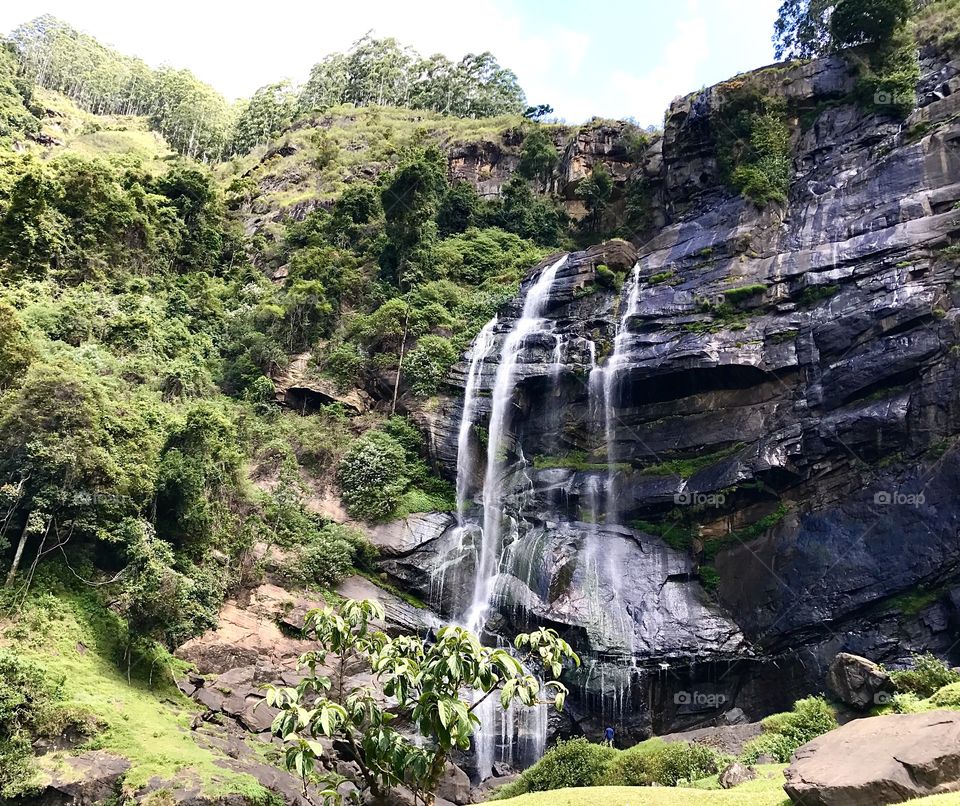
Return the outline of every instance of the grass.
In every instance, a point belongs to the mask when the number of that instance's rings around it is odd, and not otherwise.
[[[701,470],[711,466],[735,453],[743,447],[743,443],[738,443],[713,453],[682,459],[669,460],[645,468],[640,471],[642,475],[653,475],[657,476],[676,475],[684,479],[689,478]]]
[[[124,790],[132,795],[153,778],[181,782],[187,777],[198,781],[207,795],[241,794],[251,803],[269,802],[270,794],[250,775],[235,773],[217,765],[217,756],[194,743],[190,727],[193,718],[201,709],[175,687],[170,674],[178,665],[183,672],[184,665],[163,652],[155,656],[152,688],[149,682],[151,662],[143,662],[135,666],[131,684],[118,664],[124,643],[124,626],[118,616],[105,609],[91,592],[64,590],[33,595],[15,621],[0,622],[0,643],[41,664],[50,675],[64,678],[65,703],[82,707],[99,717],[104,729],[78,749],[99,749],[127,758],[132,765],[123,782]],[[49,771],[63,766],[66,752],[60,751],[42,757],[41,770]]]
[[[612,786],[564,789],[533,793],[510,799],[495,802],[507,806],[686,806],[690,804],[703,804],[707,806],[779,806],[790,803],[782,788],[784,765],[756,765],[760,777],[730,790],[719,789],[716,776],[698,781],[691,787],[618,787]]]
[[[537,470],[557,468],[570,469],[581,471],[602,471],[610,469],[614,471],[628,471],[632,466],[628,463],[615,463],[611,465],[606,462],[590,462],[586,453],[581,451],[573,451],[559,456],[538,455],[534,459],[534,466]]]
[[[425,602],[416,596],[395,586],[383,579],[380,575],[358,569],[357,573],[381,589],[413,607],[424,611],[428,606]]]
[[[724,298],[734,304],[744,301],[763,293],[766,291],[766,286],[762,284],[753,284],[729,289],[723,291]]]

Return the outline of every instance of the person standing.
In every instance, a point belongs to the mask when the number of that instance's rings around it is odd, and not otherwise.
[[[609,726],[605,729],[603,744],[607,746],[612,748],[614,745],[614,741],[615,733],[613,727]]]

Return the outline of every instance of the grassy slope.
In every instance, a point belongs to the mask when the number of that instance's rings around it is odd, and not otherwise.
[[[36,87],[34,94],[34,105],[53,113],[43,117],[41,128],[43,132],[63,144],[50,150],[34,145],[34,150],[54,156],[65,151],[74,153],[86,158],[105,158],[113,156],[124,156],[135,157],[154,170],[161,170],[166,159],[174,155],[163,137],[149,130],[148,121],[145,117],[125,116],[98,116],[82,110],[68,98],[60,93]]]
[[[234,773],[216,765],[216,755],[196,744],[189,726],[199,708],[176,689],[171,680],[171,658],[165,656],[153,669],[153,687],[149,686],[150,663],[135,666],[132,685],[116,661],[122,656],[122,626],[113,614],[103,610],[92,595],[63,591],[34,597],[15,622],[0,623],[0,643],[40,662],[51,675],[65,678],[66,702],[87,708],[103,722],[105,729],[79,749],[101,749],[127,758],[133,763],[124,780],[124,788],[132,793],[155,777],[165,781],[185,781],[185,774],[201,783],[206,794],[243,793],[253,802],[265,800],[267,793],[251,776]],[[63,768],[65,753],[59,752],[43,757],[42,768]]]
[[[688,806],[782,806],[788,806],[792,803],[782,790],[784,765],[756,765],[761,777],[730,790],[719,789],[715,776],[696,783],[694,788],[676,787],[607,787],[575,788],[528,794],[520,797],[494,802],[506,806]],[[951,793],[914,800],[910,802],[932,806],[960,806],[960,793]]]
[[[356,107],[345,105],[335,107],[311,120],[301,121],[269,146],[262,146],[217,167],[216,173],[225,180],[246,175],[258,185],[255,208],[259,212],[285,210],[305,201],[332,201],[356,176],[368,178],[388,164],[405,148],[424,141],[446,146],[467,142],[492,141],[502,145],[501,138],[507,130],[520,126],[523,120],[519,115],[480,119],[466,119],[446,117],[432,112],[389,107]],[[298,150],[288,157],[276,155],[264,161],[272,147],[291,144]],[[562,126],[548,126],[569,133],[575,130]]]

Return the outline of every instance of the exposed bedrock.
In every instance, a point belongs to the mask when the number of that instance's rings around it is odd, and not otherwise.
[[[842,650],[893,664],[920,648],[955,655],[960,621],[960,400],[958,388],[960,272],[960,61],[926,53],[919,108],[906,123],[841,102],[853,80],[843,60],[832,58],[797,67],[777,67],[747,77],[813,115],[790,119],[794,174],[787,203],[760,209],[720,185],[712,123],[724,94],[715,88],[675,102],[669,110],[653,198],[666,225],[640,246],[615,241],[569,255],[551,288],[546,325],[526,338],[517,362],[503,472],[504,550],[489,633],[504,640],[532,623],[551,624],[572,639],[585,658],[571,709],[579,724],[557,725],[572,732],[613,717],[636,734],[710,723],[736,707],[755,717],[823,687],[829,661]],[[476,565],[475,538],[450,514],[397,537],[383,568],[401,584],[437,602],[446,617],[456,617]],[[500,312],[490,358],[483,362],[472,431],[470,498],[480,502],[496,357],[541,267],[535,267],[518,298]],[[450,375],[448,393],[429,413],[420,413],[437,467],[454,479],[469,353]]]

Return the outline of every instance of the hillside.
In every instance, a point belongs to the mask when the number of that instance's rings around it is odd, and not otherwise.
[[[828,672],[840,652],[884,663],[883,714],[955,708],[957,596],[957,272],[960,268],[960,12],[954,0],[884,4],[905,9],[882,34],[832,22],[828,45],[675,99],[658,129],[596,118],[582,125],[546,121],[545,107],[530,107],[514,74],[484,53],[453,62],[370,36],[317,62],[304,85],[270,84],[236,105],[184,69],[153,68],[47,16],[18,27],[0,54],[0,658],[0,803],[202,803],[473,802],[509,782],[506,794],[536,804],[539,789],[631,784],[597,795],[663,802],[716,788],[734,756],[763,774],[735,791],[705,793],[702,802],[783,802],[781,769],[804,742],[864,714],[835,691]],[[574,751],[581,778],[549,766]],[[599,747],[608,725],[620,750]]]

